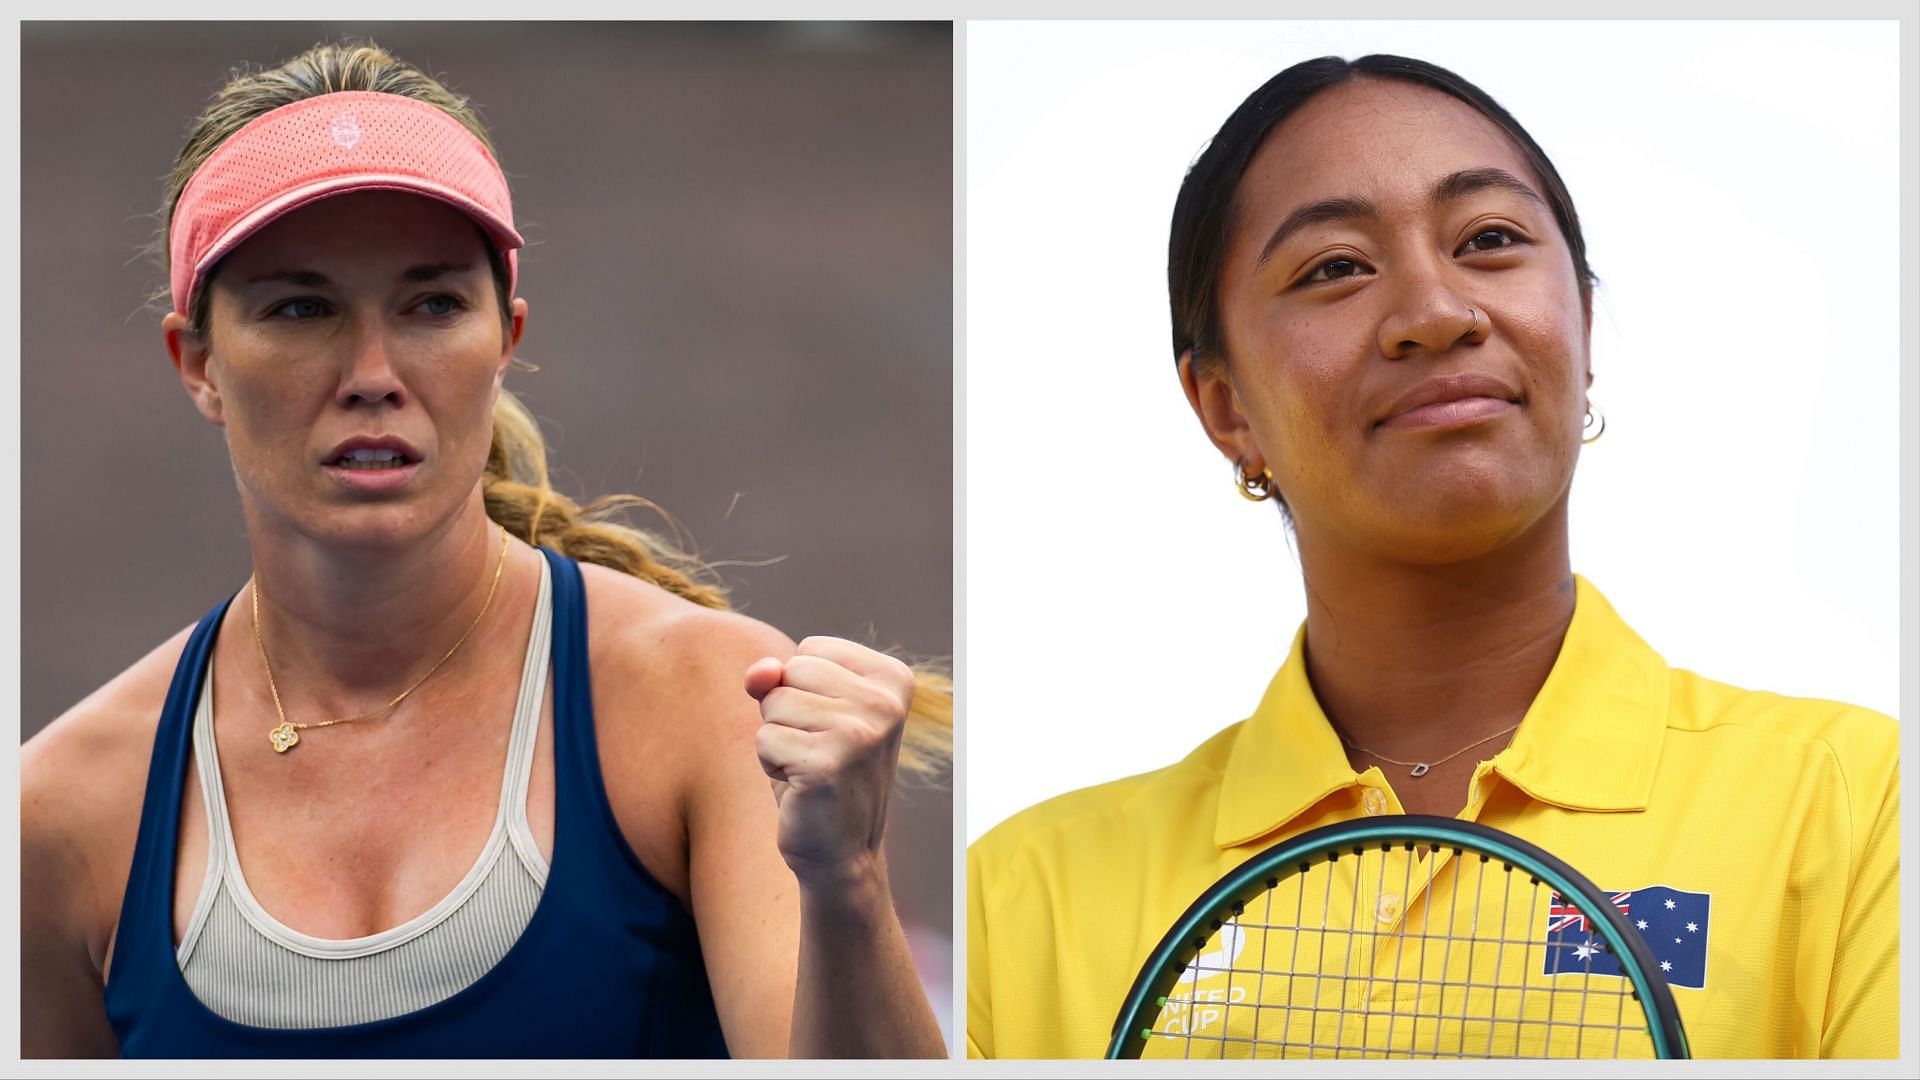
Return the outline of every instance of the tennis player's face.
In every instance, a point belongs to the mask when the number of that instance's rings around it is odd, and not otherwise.
[[[475,490],[490,446],[492,408],[512,349],[503,328],[483,238],[471,219],[438,201],[398,192],[364,192],[323,200],[270,224],[223,261],[211,286],[210,342],[205,391],[195,394],[202,411],[224,428],[249,516],[265,515],[300,533],[341,542],[383,545],[405,542],[450,519]]]
[[[1304,549],[1317,538],[1407,562],[1457,561],[1496,549],[1541,522],[1567,492],[1578,452],[1589,376],[1589,325],[1566,243],[1539,194],[1544,188],[1505,135],[1471,107],[1443,93],[1398,82],[1363,80],[1340,85],[1315,97],[1271,134],[1243,175],[1219,290],[1227,363],[1185,374],[1190,396],[1218,446],[1256,475],[1264,464],[1293,511]],[[1482,383],[1445,391],[1435,380],[1478,375]],[[1410,409],[1423,395],[1460,400]]]

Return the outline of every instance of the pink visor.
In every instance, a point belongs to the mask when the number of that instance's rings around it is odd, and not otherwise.
[[[321,95],[275,109],[251,121],[223,142],[194,174],[175,207],[169,240],[173,311],[185,315],[209,269],[251,235],[284,214],[320,199],[361,190],[400,190],[434,198],[458,208],[477,221],[506,260],[510,298],[517,283],[516,249],[524,243],[514,227],[508,185],[492,155],[474,134],[436,106],[404,96],[375,92],[349,91]]]

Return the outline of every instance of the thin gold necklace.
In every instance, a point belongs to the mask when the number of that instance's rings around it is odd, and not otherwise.
[[[1410,768],[1410,775],[1417,778],[1426,774],[1434,766],[1441,765],[1466,752],[1501,736],[1514,732],[1520,724],[1516,724],[1508,728],[1488,736],[1435,761],[1430,762],[1398,760],[1354,744],[1336,729],[1336,733],[1344,744],[1360,753],[1388,763]]]
[[[438,670],[466,641],[490,607],[501,578],[509,540],[509,533],[503,527],[501,549],[486,599],[467,629],[442,658],[419,679],[383,707],[353,716],[317,722],[291,723],[286,718],[264,642],[259,615],[257,580],[249,586],[254,634],[280,723],[269,732],[270,743],[276,753],[283,754],[300,743],[299,731],[314,728],[322,728],[389,716],[395,708]]]

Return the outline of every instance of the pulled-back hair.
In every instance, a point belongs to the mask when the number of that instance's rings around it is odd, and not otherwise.
[[[582,505],[552,487],[545,447],[537,422],[512,394],[502,389],[493,411],[491,447],[481,480],[487,515],[520,540],[637,577],[706,608],[729,610],[726,590],[711,567],[676,543],[624,521],[627,509],[658,509],[638,496],[617,493]],[[249,122],[277,108],[324,94],[343,91],[387,92],[435,105],[472,132],[498,161],[494,145],[470,102],[432,77],[371,43],[320,44],[273,68],[257,71],[237,70],[197,118],[170,174],[155,248],[164,265],[175,207],[192,176],[221,144]],[[920,776],[938,772],[950,760],[952,687],[946,674],[924,665],[915,668],[916,686],[901,753],[901,767]],[[512,313],[505,260],[490,241],[487,246],[503,324],[510,332]],[[218,273],[218,265],[203,278],[187,316],[192,332],[207,341],[211,289],[203,286]]]

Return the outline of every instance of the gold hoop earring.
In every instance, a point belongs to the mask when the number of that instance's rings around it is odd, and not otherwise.
[[[1275,493],[1272,476],[1269,470],[1263,468],[1258,477],[1250,477],[1246,474],[1243,463],[1236,462],[1234,469],[1236,488],[1244,499],[1254,502],[1262,502],[1272,498]]]
[[[1583,444],[1590,444],[1598,440],[1604,432],[1606,425],[1606,420],[1604,414],[1589,402],[1583,424]]]

